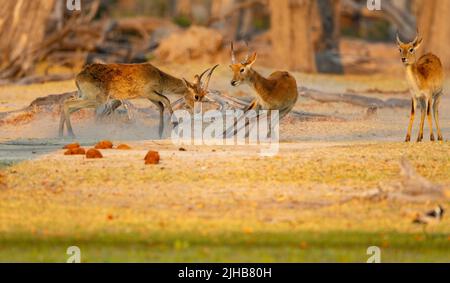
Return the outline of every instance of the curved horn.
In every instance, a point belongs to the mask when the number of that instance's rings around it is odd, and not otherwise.
[[[420,38],[419,30],[417,27],[416,32],[416,36],[412,43],[415,45],[419,40]]]
[[[399,33],[397,30],[396,37],[396,38],[398,45],[403,45],[404,44],[401,40],[399,34]]]
[[[183,81],[187,88],[188,87],[192,87],[192,84],[184,78],[182,78]]]
[[[209,68],[207,69],[199,76],[196,76],[196,78],[198,77],[198,81],[196,82],[196,86],[200,89],[202,82],[202,80],[203,76],[210,70]]]
[[[209,73],[207,77],[207,78],[204,89],[207,90],[208,90],[209,85],[211,78],[212,75],[215,70],[219,65],[220,64],[218,64],[214,66]]]
[[[234,45],[232,41],[231,43],[231,58],[232,64],[236,64],[236,58],[234,49]]]

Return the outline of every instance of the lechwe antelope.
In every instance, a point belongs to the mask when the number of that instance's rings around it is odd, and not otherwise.
[[[422,142],[423,136],[425,117],[427,114],[430,130],[430,137],[431,141],[435,140],[433,129],[433,122],[431,110],[433,110],[435,122],[437,128],[438,140],[442,142],[443,138],[439,122],[439,106],[441,98],[443,94],[443,88],[444,76],[442,64],[439,58],[432,53],[428,53],[416,60],[416,52],[422,44],[422,38],[417,34],[416,38],[411,43],[403,43],[397,32],[397,43],[401,55],[401,59],[406,69],[407,79],[412,95],[412,104],[410,120],[406,138],[406,142],[410,142],[411,138],[411,133],[414,121],[417,103],[421,105],[421,120],[419,134],[416,142]]]
[[[193,83],[189,82],[185,79],[179,79],[162,71],[150,64],[94,64],[86,66],[76,77],[76,83],[78,90],[79,98],[64,101],[59,128],[59,135],[63,137],[64,131],[64,124],[66,124],[69,135],[74,137],[73,131],[70,120],[70,114],[75,112],[84,108],[96,108],[101,105],[106,103],[110,100],[119,100],[125,105],[124,100],[144,98],[149,100],[158,107],[160,114],[159,134],[162,135],[164,128],[164,110],[167,109],[172,116],[173,112],[171,104],[165,94],[175,94],[183,96],[188,107],[194,109],[194,102],[201,102],[206,95],[212,74],[218,65],[211,69],[208,69],[200,75],[196,75]],[[203,82],[204,75],[209,71],[205,82]]]
[[[257,53],[247,54],[246,58],[241,63],[237,62],[233,43],[231,43],[231,63],[230,67],[233,73],[233,77],[231,81],[232,86],[236,87],[243,83],[247,84],[253,88],[256,94],[256,98],[244,109],[244,113],[251,110],[259,111],[260,110],[279,110],[279,119],[281,119],[287,115],[293,108],[297,102],[298,94],[297,84],[295,78],[287,72],[283,71],[277,71],[273,73],[267,78],[264,77],[252,68],[257,58]],[[230,135],[229,130],[227,130],[226,135]]]

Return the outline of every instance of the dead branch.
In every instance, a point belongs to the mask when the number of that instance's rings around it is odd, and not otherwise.
[[[390,99],[386,101],[376,98],[351,94],[342,94],[328,93],[305,88],[299,88],[299,92],[301,96],[318,101],[322,103],[347,103],[361,107],[367,108],[367,112],[361,119],[369,119],[374,116],[379,108],[409,107],[409,100],[403,99]],[[29,106],[23,109],[15,111],[0,113],[0,119],[5,119],[8,115],[27,112],[43,106],[50,107],[59,106],[64,100],[77,95],[77,92],[71,92],[62,94],[48,96],[35,99]],[[230,96],[219,91],[210,91],[207,97],[209,101],[218,105],[221,111],[229,109],[245,109],[250,102],[250,99],[239,98]],[[340,117],[333,115],[327,115],[294,110],[289,114],[303,121],[348,121],[344,117]],[[49,77],[32,77],[21,80],[23,84],[30,83],[43,82]],[[172,104],[172,108],[176,109],[185,107],[185,102],[182,97]],[[121,105],[120,101],[116,101],[116,106],[109,109],[116,109]],[[60,79],[67,79],[72,75],[61,75]],[[101,114],[105,116],[112,114],[113,111]]]
[[[78,96],[77,95],[77,91],[73,91],[75,92],[71,92],[60,94],[56,94],[50,95],[43,97],[38,98],[32,101],[28,107],[24,108],[28,110],[36,107],[61,105],[64,101],[70,98]]]
[[[339,203],[343,204],[355,200],[378,201],[391,200],[389,201],[415,202],[419,203],[424,202],[444,200],[448,197],[448,192],[441,186],[433,183],[417,173],[410,161],[405,158],[402,158],[399,164],[400,168],[401,181],[388,184],[380,184],[378,188],[366,192],[354,194],[345,198]]]
[[[0,82],[5,83],[19,83],[24,84],[62,79],[69,76],[46,75],[39,78],[35,72],[35,68],[38,63],[45,61],[53,66],[57,65],[72,68],[78,68],[86,64],[96,62],[113,63],[136,63],[146,61],[146,53],[155,46],[150,39],[152,33],[162,26],[170,25],[168,21],[151,18],[139,18],[115,20],[104,19],[93,21],[99,9],[100,0],[94,0],[84,8],[86,12],[80,13],[72,13],[65,18],[60,15],[56,22],[51,25],[49,31],[42,40],[9,61],[5,56],[5,61],[0,63]],[[48,22],[55,21],[55,18],[49,17]]]
[[[354,94],[346,94],[328,93],[310,89],[303,88],[299,88],[300,95],[306,98],[314,100],[319,102],[326,103],[345,103],[350,104],[361,107],[368,108],[405,108],[410,107],[410,100],[404,99],[392,99],[384,100],[372,97],[363,96]]]
[[[212,100],[220,105],[220,110],[233,109],[242,109],[246,108],[251,101],[250,99],[243,99],[229,96],[225,94],[221,94],[218,90],[213,92],[210,92],[209,96]],[[302,111],[298,111],[294,110],[289,114],[303,121],[344,121],[347,120],[341,117],[306,112]]]
[[[55,94],[37,98],[30,103],[30,105],[22,109],[12,111],[4,112],[0,112],[0,125],[7,124],[11,121],[15,121],[19,117],[23,117],[34,116],[31,114],[38,112],[38,109],[47,108],[54,109],[52,108],[58,107],[66,100],[73,97],[77,97],[77,92],[77,91],[60,94]]]
[[[432,200],[438,200],[447,198],[444,188],[441,186],[433,183],[418,173],[409,160],[404,157],[399,162],[401,181],[392,183],[391,184],[381,185],[389,200],[396,200],[412,202],[426,202]]]

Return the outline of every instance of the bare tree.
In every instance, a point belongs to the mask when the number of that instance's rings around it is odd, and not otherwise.
[[[316,62],[318,69],[318,71],[328,73],[343,73],[343,68],[340,56],[340,19],[341,5],[340,0],[317,0],[317,8],[320,16],[321,28],[320,36],[316,45]]]
[[[56,0],[40,1],[30,1],[26,0],[10,1],[0,0],[5,2],[0,4],[0,33],[2,37],[0,44],[0,80],[4,81],[20,79],[34,75],[36,64],[48,58],[51,53],[59,48],[64,44],[66,48],[92,48],[91,44],[86,44],[86,41],[73,42],[67,37],[78,28],[86,30],[86,24],[92,21],[96,15],[99,9],[101,1],[97,0],[87,1],[83,3],[83,12],[75,11],[70,11],[69,15],[62,15],[60,9],[66,7],[59,5],[55,5]]]
[[[229,40],[238,40],[247,39],[252,36],[254,31],[253,27],[254,13],[256,9],[265,8],[267,1],[263,0],[218,0],[212,2],[210,15],[211,15],[209,22],[216,28],[223,30]]]
[[[271,38],[273,49],[272,55],[274,63],[280,68],[296,70],[306,72],[316,72],[316,67],[313,42],[311,35],[313,0],[270,0],[271,22]]]
[[[39,45],[42,42],[46,32],[47,22],[53,12],[54,0],[42,1],[32,1],[22,0],[12,1],[2,0],[0,4],[0,33],[2,37],[0,44],[0,70],[4,70],[1,74],[1,78],[13,76],[22,76],[27,72],[33,63],[33,59],[31,54]],[[20,64],[13,63],[21,60]]]
[[[450,50],[448,46],[448,40],[450,37],[450,25],[447,23],[450,16],[450,1],[446,0],[421,0],[417,2],[417,10],[418,26],[420,33],[424,39],[423,47],[422,48],[423,52],[432,52],[439,56],[443,62],[445,69],[450,69]]]

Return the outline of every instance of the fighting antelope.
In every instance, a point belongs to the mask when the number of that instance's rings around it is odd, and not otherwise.
[[[293,108],[297,102],[298,94],[297,84],[295,78],[287,72],[281,71],[277,71],[273,73],[267,78],[264,77],[252,68],[257,58],[257,53],[247,54],[246,58],[241,63],[237,62],[233,43],[231,43],[231,63],[230,67],[233,73],[233,77],[231,81],[232,86],[236,87],[244,83],[250,86],[255,90],[256,98],[244,109],[244,113],[251,110],[259,111],[260,110],[278,110],[280,119],[286,116]]]
[[[59,135],[63,137],[64,129],[64,124],[66,124],[69,135],[74,137],[73,131],[70,120],[70,114],[75,112],[84,108],[95,108],[112,100],[119,100],[126,106],[125,100],[144,98],[148,99],[158,108],[160,113],[159,134],[162,135],[164,128],[164,110],[167,109],[172,116],[173,112],[171,104],[165,94],[175,94],[183,96],[189,109],[194,109],[194,102],[201,102],[206,95],[211,77],[218,65],[211,69],[208,69],[200,75],[196,75],[193,84],[185,79],[179,79],[162,71],[150,64],[94,64],[86,66],[76,77],[76,83],[78,90],[79,98],[64,101],[59,128]],[[204,75],[209,71],[205,82],[203,82]]]
[[[444,76],[442,64],[439,58],[435,55],[431,53],[427,53],[416,60],[416,53],[423,41],[418,33],[416,37],[411,43],[403,43],[397,32],[397,43],[401,55],[401,59],[406,69],[407,81],[411,91],[412,97],[411,115],[405,142],[411,142],[411,133],[414,121],[417,103],[421,106],[421,117],[420,128],[417,142],[423,141],[425,117],[427,114],[430,130],[430,140],[435,141],[433,130],[433,119],[431,111],[433,110],[435,122],[437,128],[438,140],[442,142],[443,138],[439,122],[439,106],[441,98],[443,94],[443,88]]]

